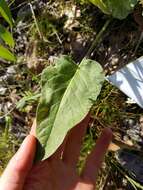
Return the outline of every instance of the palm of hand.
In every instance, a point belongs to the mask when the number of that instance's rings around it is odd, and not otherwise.
[[[92,152],[87,159],[86,164],[80,177],[77,173],[76,166],[80,152],[82,141],[83,136],[85,135],[89,120],[89,117],[86,117],[79,125],[72,130],[68,136],[66,141],[60,148],[52,157],[45,161],[40,163],[33,167],[28,176],[26,180],[25,186],[24,190],[93,190],[95,187],[97,174],[106,151],[108,146],[111,139],[112,133],[108,130],[104,131],[100,138],[98,140],[95,148]],[[62,154],[62,160],[60,158]]]
[[[42,162],[33,165],[33,161],[35,153],[36,147],[36,138],[32,135],[27,136],[27,137],[22,144],[19,150],[11,160],[8,165],[0,179],[0,190],[93,190],[95,187],[97,175],[106,152],[112,137],[112,133],[109,129],[105,129],[100,137],[97,141],[95,147],[91,153],[87,158],[86,163],[82,172],[80,176],[77,174],[76,167],[80,152],[83,136],[85,135],[89,120],[89,114],[84,120],[73,129],[71,131],[68,135],[65,141],[57,151],[57,152],[48,159]]]
[[[53,156],[45,161],[38,164],[33,167],[30,172],[26,179],[24,190],[76,190],[81,189],[81,185],[83,190],[84,186],[86,190],[90,190],[93,188],[86,188],[91,185],[86,184],[82,178],[78,176],[76,168],[76,166],[80,152],[80,150],[82,142],[82,137],[84,136],[89,121],[89,117],[87,117],[84,121],[79,124],[76,128],[74,128],[68,136],[66,141],[58,150]],[[62,154],[62,158],[61,160],[61,156]]]
[[[75,169],[71,167],[66,165],[65,163],[60,160],[52,159],[54,160],[48,160],[41,164],[34,167],[29,174],[27,179],[25,185],[24,189],[27,190],[76,190],[81,189],[81,184],[82,186],[82,190],[84,186],[86,189],[86,190],[90,190],[93,188],[87,189],[87,187],[88,185],[81,183],[81,180],[76,173]]]

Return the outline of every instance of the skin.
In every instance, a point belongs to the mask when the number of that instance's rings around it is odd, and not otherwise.
[[[78,159],[82,142],[83,136],[85,135],[86,131],[90,118],[88,115],[83,121],[70,131],[66,138],[64,142],[60,147],[55,154],[45,161],[33,164],[36,148],[36,140],[34,132],[35,130],[35,124],[32,130],[31,134],[26,137],[18,151],[10,161],[8,165],[0,179],[0,190],[91,190],[95,189],[98,172],[104,159],[107,150],[112,138],[112,133],[110,129],[104,129],[101,135],[97,141],[95,146],[91,153],[87,158],[86,163],[80,177],[77,173],[76,166]]]

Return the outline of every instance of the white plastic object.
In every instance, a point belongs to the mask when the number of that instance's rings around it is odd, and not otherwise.
[[[111,75],[106,78],[107,80],[117,87],[129,97],[135,101],[142,109],[143,107],[143,56],[130,63],[118,71]]]

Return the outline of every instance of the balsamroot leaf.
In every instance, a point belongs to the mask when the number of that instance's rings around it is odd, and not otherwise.
[[[39,105],[37,109],[37,137],[39,141],[37,149],[37,153],[36,160],[42,160],[46,159],[53,154],[62,143],[68,131],[84,119],[84,118],[88,113],[90,109],[100,92],[103,80],[104,80],[104,75],[102,71],[102,67],[95,61],[87,59],[83,60],[80,65],[76,65],[68,56],[62,56],[55,62],[55,66],[50,66],[43,71],[41,82],[42,88],[42,93]]]

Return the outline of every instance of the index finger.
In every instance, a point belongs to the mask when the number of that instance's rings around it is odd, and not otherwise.
[[[36,120],[35,118],[31,128],[30,133],[30,135],[32,135],[36,137]]]

